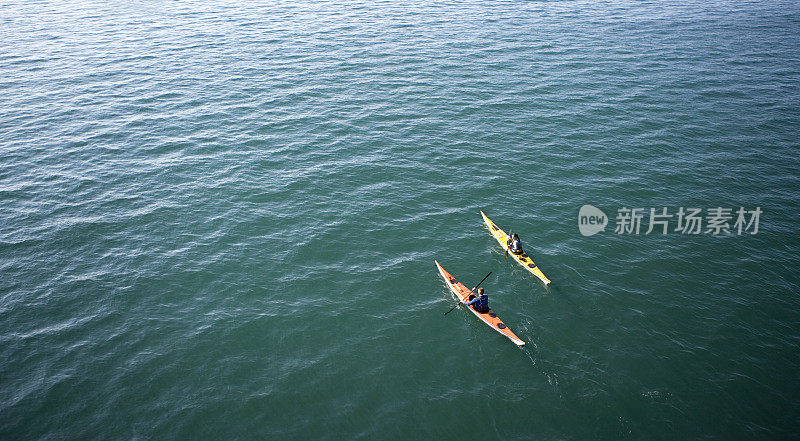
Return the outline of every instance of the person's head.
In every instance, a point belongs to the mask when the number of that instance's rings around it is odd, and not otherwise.
[[[518,240],[518,236],[517,233],[513,233],[512,235],[512,239],[516,240],[517,238]]]
[[[479,296],[484,294],[484,288],[478,288],[477,292]]]

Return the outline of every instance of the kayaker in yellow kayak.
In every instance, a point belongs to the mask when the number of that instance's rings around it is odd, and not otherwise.
[[[478,288],[477,292],[478,296],[471,295],[471,300],[463,302],[468,306],[472,306],[477,312],[481,313],[485,313],[489,312],[488,301],[488,296],[484,292],[484,288]]]
[[[516,233],[512,233],[511,237],[507,240],[508,250],[515,255],[519,255],[523,254],[522,248],[521,241]]]

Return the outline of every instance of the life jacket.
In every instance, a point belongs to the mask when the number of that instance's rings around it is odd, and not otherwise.
[[[479,312],[486,311],[489,309],[488,306],[488,295],[484,294],[479,296],[478,297],[478,302],[476,302],[473,306],[475,310]]]
[[[518,237],[517,239],[511,241],[510,247],[510,251],[515,254],[518,254],[522,252],[522,248],[521,241]]]

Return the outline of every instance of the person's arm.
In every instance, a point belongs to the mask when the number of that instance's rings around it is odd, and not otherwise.
[[[476,297],[469,301],[465,301],[464,303],[468,306],[470,306],[478,302],[479,301],[479,297],[476,296]]]

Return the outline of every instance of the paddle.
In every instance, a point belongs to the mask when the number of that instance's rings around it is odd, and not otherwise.
[[[483,282],[484,281],[493,273],[491,272],[489,272],[472,290],[471,293],[473,293]],[[445,316],[457,307],[461,302],[462,301],[458,301],[455,306],[445,313],[444,314]]]
[[[508,250],[508,242],[507,245],[505,248],[505,255],[507,258],[509,253]],[[513,231],[510,231],[508,237],[509,239],[506,240],[510,240],[511,236],[513,235]]]

